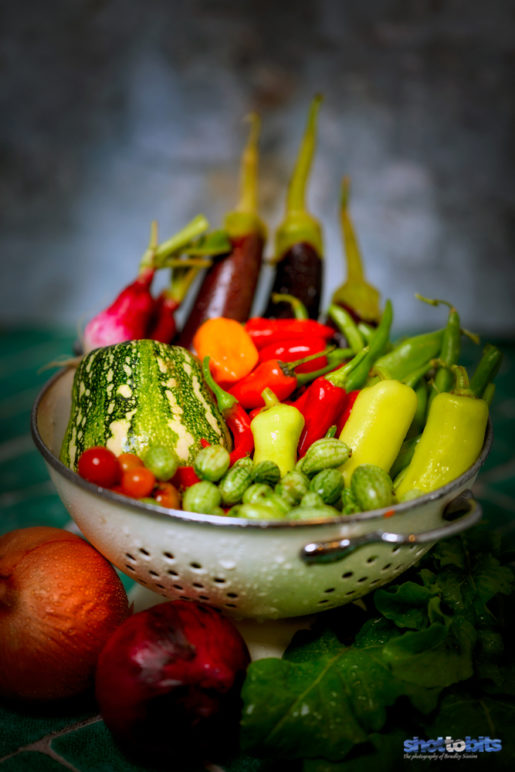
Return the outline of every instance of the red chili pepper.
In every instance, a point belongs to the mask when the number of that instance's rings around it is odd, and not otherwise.
[[[287,340],[280,343],[273,343],[265,346],[259,350],[259,361],[262,362],[275,359],[284,362],[291,362],[318,352],[323,352],[326,347],[326,341],[320,337],[303,340]],[[327,364],[327,358],[322,356],[298,366],[297,373],[310,372],[322,368]]]
[[[331,426],[337,423],[341,413],[345,407],[348,394],[346,388],[346,377],[352,373],[367,355],[367,349],[360,352],[349,362],[326,376],[322,376],[313,381],[295,405],[303,413],[305,424],[299,440],[298,451],[299,457],[302,457],[313,442],[323,437]]]
[[[320,374],[320,370],[309,373],[297,374],[294,369],[304,362],[319,358],[316,352],[309,357],[287,363],[276,360],[269,360],[261,363],[250,373],[239,381],[229,390],[229,394],[237,398],[243,407],[248,410],[265,405],[261,392],[266,388],[270,388],[280,402],[287,399],[295,390],[299,386],[312,380]],[[325,349],[329,359],[337,352]],[[322,369],[326,372],[329,367],[334,368],[334,362],[331,358],[331,363]],[[338,350],[338,358],[342,351]]]
[[[347,394],[345,402],[343,411],[340,416],[337,422],[337,427],[336,434],[338,437],[349,417],[357,397],[361,390],[357,389],[352,391]]]
[[[303,456],[314,441],[323,437],[331,426],[335,424],[346,402],[347,394],[345,388],[333,384],[322,376],[314,381],[300,399],[300,406],[296,401],[295,406],[304,414],[305,424],[299,441],[298,450],[299,458]]]
[[[245,322],[245,327],[258,349],[262,348],[266,345],[283,343],[293,338],[302,341],[318,337],[328,341],[335,335],[335,329],[311,319],[270,319],[262,317],[254,317]]]
[[[254,441],[252,432],[250,427],[251,419],[236,398],[223,389],[215,382],[210,370],[209,363],[209,357],[205,357],[203,361],[203,372],[206,382],[211,389],[217,401],[218,407],[225,420],[233,438],[233,449],[230,454],[230,465],[234,464],[237,460],[245,456],[250,455],[254,447]]]

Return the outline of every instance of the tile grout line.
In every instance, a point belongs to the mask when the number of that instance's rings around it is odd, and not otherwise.
[[[51,747],[51,744],[54,739],[95,723],[101,721],[100,714],[83,720],[59,730],[46,735],[32,743],[20,747],[15,751],[0,758],[0,764],[14,757],[23,752],[32,751],[40,752],[51,757],[73,772],[80,772],[80,770],[71,764]]]

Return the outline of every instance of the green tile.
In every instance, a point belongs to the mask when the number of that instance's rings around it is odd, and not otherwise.
[[[49,482],[33,491],[29,491],[27,496],[13,499],[4,494],[0,499],[2,512],[0,523],[0,532],[5,533],[16,528],[26,527],[38,525],[47,525],[57,527],[64,527],[70,520],[70,516]]]
[[[40,740],[52,732],[59,731],[94,715],[94,710],[90,707],[91,701],[85,698],[81,701],[65,702],[53,705],[48,703],[38,706],[21,705],[17,706],[0,703],[0,760],[22,747]],[[3,767],[0,768],[4,772]]]

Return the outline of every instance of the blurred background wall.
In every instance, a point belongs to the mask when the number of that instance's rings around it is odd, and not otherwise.
[[[414,300],[414,292],[453,300],[471,330],[511,335],[515,332],[514,190],[513,171],[514,63],[514,4],[500,0],[297,0],[293,2],[270,0],[26,0],[1,5],[0,252],[0,324],[78,325],[108,302],[134,275],[147,241],[150,221],[157,218],[163,240],[201,211],[215,227],[236,201],[239,157],[248,130],[242,118],[253,108],[262,115],[261,205],[272,234],[282,215],[286,188],[310,101],[316,91],[326,95],[319,118],[319,145],[309,191],[310,208],[323,222],[327,257],[325,301],[345,276],[338,216],[339,187],[342,174],[352,178],[351,212],[357,228],[370,279],[394,302],[396,328],[425,328],[446,316]],[[262,297],[269,278],[265,270],[260,291]]]

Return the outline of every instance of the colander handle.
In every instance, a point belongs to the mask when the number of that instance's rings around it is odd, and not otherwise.
[[[446,525],[432,530],[414,533],[395,533],[379,530],[374,531],[358,536],[322,542],[315,542],[305,545],[300,553],[302,560],[309,564],[334,562],[340,560],[356,549],[366,544],[381,542],[400,545],[413,545],[434,542],[457,534],[476,524],[482,518],[482,508],[473,496],[469,489],[448,503],[442,513],[442,518],[449,521]]]

